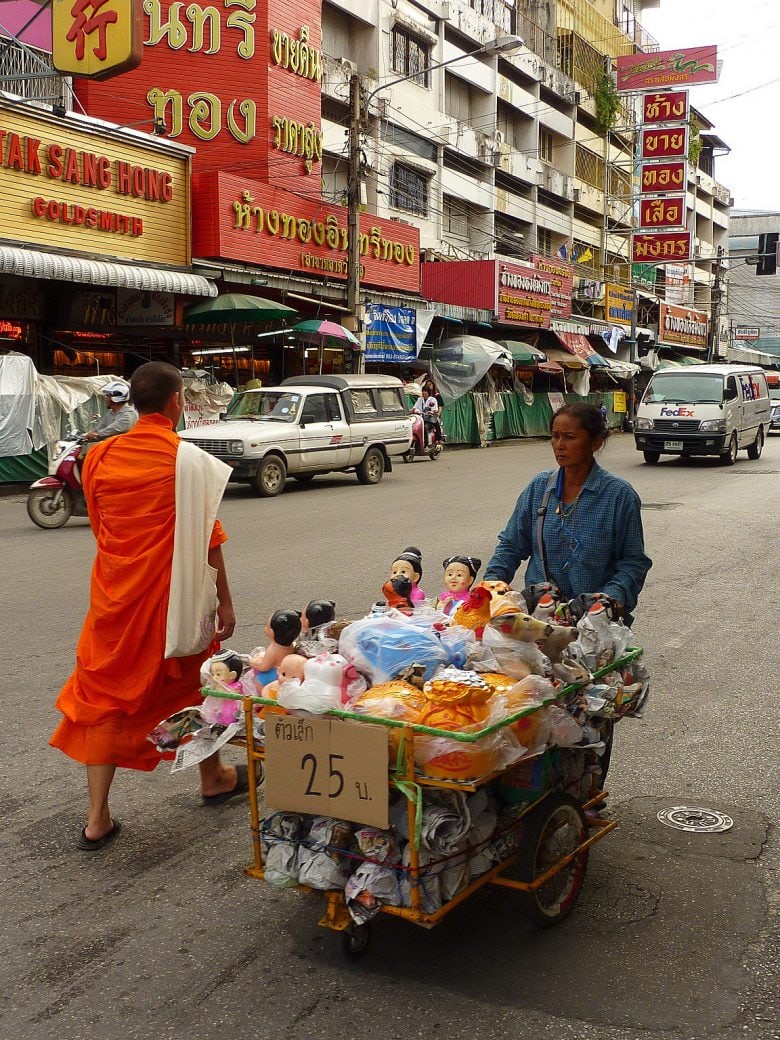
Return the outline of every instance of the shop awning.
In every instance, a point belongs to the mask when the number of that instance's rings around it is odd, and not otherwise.
[[[563,348],[571,354],[586,362],[590,362],[591,357],[600,357],[590,343],[586,335],[582,333],[562,332],[555,332],[554,334],[562,344]],[[594,363],[598,365],[598,361]]]
[[[498,343],[509,351],[515,363],[520,364],[526,363],[532,366],[545,359],[545,353],[541,350],[527,342],[515,340],[499,340]]]
[[[0,251],[0,273],[33,278],[39,278],[103,286],[113,286],[132,289],[214,297],[218,294],[217,286],[204,276],[185,271],[124,264],[111,261],[96,260],[24,248],[1,246]]]
[[[561,348],[547,348],[546,354],[549,361],[553,361],[568,369],[588,369],[590,366],[586,361],[572,354]]]

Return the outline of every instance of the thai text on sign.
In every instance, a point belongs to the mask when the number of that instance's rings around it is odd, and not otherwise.
[[[709,322],[707,313],[679,307],[661,302],[659,314],[659,338],[660,342],[672,345],[683,345],[703,349],[707,348]]]
[[[686,160],[671,162],[645,163],[640,166],[640,193],[645,194],[684,190],[687,183],[687,167]]]
[[[619,56],[617,60],[617,91],[640,91],[696,83],[717,82],[717,46],[703,46],[650,53],[641,53]]]
[[[685,196],[669,196],[664,198],[650,199],[640,199],[640,206],[639,227],[652,229],[671,228],[684,228],[686,220],[686,204]]]
[[[682,261],[692,259],[691,232],[677,232],[637,234],[632,235],[632,262],[637,263],[668,260],[673,261]]]
[[[499,320],[528,327],[550,328],[553,304],[552,295],[553,275],[535,269],[511,264],[502,263],[497,266],[497,307]]]
[[[656,92],[643,95],[643,122],[648,124],[667,123],[687,123],[689,114],[688,97],[688,91],[671,91],[667,92]]]
[[[679,128],[657,129],[646,129],[642,131],[640,153],[643,160],[653,159],[682,158],[688,155],[687,126]]]

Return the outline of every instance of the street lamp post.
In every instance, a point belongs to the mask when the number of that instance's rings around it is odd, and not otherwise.
[[[355,334],[362,333],[360,295],[361,282],[360,231],[361,161],[360,136],[364,120],[364,112],[368,116],[371,101],[379,92],[406,81],[416,79],[425,73],[439,69],[469,57],[507,53],[523,46],[523,40],[516,35],[499,37],[473,50],[423,68],[385,83],[374,89],[363,100],[362,93],[362,79],[358,72],[353,72],[350,78],[349,88],[350,108],[348,160],[349,158],[347,195],[348,207],[348,246],[347,305]],[[358,371],[365,371],[364,348],[359,354]]]

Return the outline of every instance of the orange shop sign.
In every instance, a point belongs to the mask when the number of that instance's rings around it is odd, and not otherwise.
[[[54,67],[63,74],[95,78],[109,78],[136,67],[141,61],[143,46],[142,0],[52,0],[52,56]]]
[[[679,307],[661,302],[659,316],[659,341],[669,345],[677,345],[704,350],[708,347],[709,316],[704,312]]]
[[[169,145],[137,143],[119,134],[110,135],[88,127],[0,104],[0,235],[35,246],[54,246],[92,255],[96,253],[135,260],[182,265],[190,263],[189,226],[189,153]]]
[[[345,280],[347,276],[347,210],[343,207],[307,199],[277,187],[223,173],[198,173],[192,177],[193,247],[196,256],[212,259],[228,259],[325,278]],[[419,230],[415,227],[387,219],[361,214],[360,232],[361,280],[368,285],[417,293],[420,287]]]

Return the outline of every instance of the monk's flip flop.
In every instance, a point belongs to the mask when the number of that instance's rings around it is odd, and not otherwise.
[[[231,791],[225,792],[210,796],[202,795],[202,801],[205,806],[216,806],[224,803],[237,796],[247,793],[249,789],[248,771],[246,766],[239,764],[236,768],[237,776],[236,785]],[[263,774],[259,764],[256,771],[258,784],[261,782]]]
[[[121,825],[119,821],[115,819],[111,830],[98,839],[90,839],[85,835],[86,828],[83,829],[77,841],[77,847],[83,851],[96,851],[104,847],[112,841],[117,836],[121,829]]]

